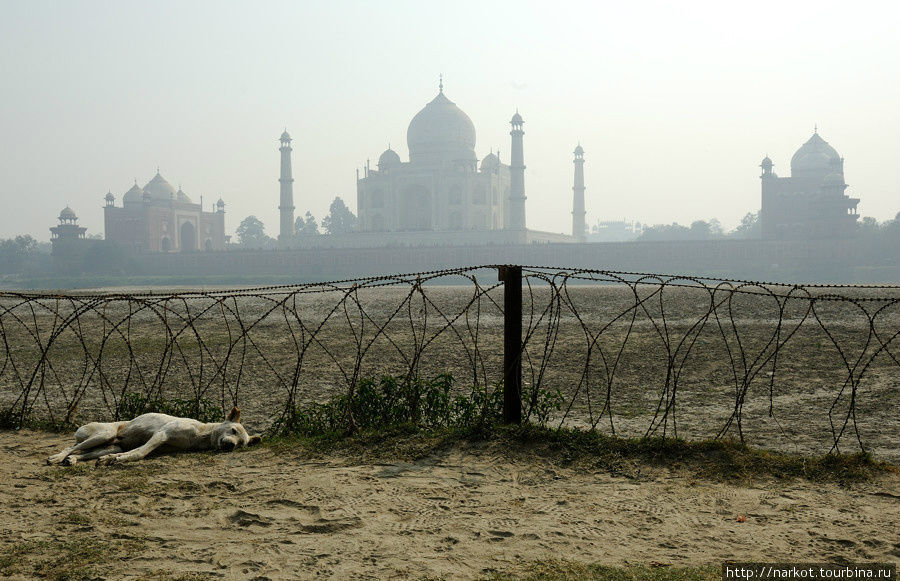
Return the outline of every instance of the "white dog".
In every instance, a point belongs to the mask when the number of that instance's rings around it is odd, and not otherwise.
[[[188,450],[192,451],[212,449],[226,451],[231,451],[239,447],[254,445],[261,441],[261,435],[250,436],[240,422],[240,410],[234,406],[224,422],[216,423],[203,423],[194,419],[176,417],[158,413],[147,413],[128,421],[103,423],[95,422],[80,427],[75,434],[76,444],[48,458],[48,464],[57,464],[65,462],[71,466],[81,461],[99,458],[100,465],[140,460],[158,448],[170,451]]]

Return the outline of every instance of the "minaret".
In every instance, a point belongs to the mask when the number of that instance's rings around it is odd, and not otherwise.
[[[576,242],[585,242],[585,207],[584,192],[585,190],[583,165],[584,167],[583,148],[578,144],[574,151],[574,174],[572,224],[572,234]]]
[[[289,246],[293,236],[294,221],[293,182],[291,164],[291,138],[285,129],[280,138],[281,165],[280,181],[280,227],[278,239],[280,247],[285,248]]]
[[[510,215],[507,227],[512,230],[526,230],[525,211],[524,169],[523,138],[524,133],[522,129],[523,119],[517,111],[510,121],[512,128],[510,133],[511,137],[510,174],[510,196],[509,203]]]

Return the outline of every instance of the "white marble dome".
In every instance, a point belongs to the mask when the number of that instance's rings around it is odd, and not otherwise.
[[[431,156],[436,155],[453,156],[457,158],[474,159],[474,148],[476,141],[476,133],[474,125],[468,116],[441,92],[437,96],[415,115],[407,129],[407,141],[411,161],[422,155]]]
[[[832,162],[841,160],[836,150],[832,147],[815,132],[812,137],[796,151],[791,160],[791,167],[792,175],[796,172],[806,173],[807,172],[819,172],[830,173]]]
[[[398,153],[389,148],[380,155],[377,165],[380,171],[382,171],[401,165],[402,161]]]

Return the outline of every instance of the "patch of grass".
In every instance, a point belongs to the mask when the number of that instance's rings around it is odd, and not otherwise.
[[[117,418],[133,418],[145,413],[161,413],[174,416],[194,418],[202,422],[215,422],[223,420],[221,408],[210,400],[203,398],[187,400],[174,398],[152,397],[139,393],[125,393],[118,403],[116,413]]]
[[[503,394],[500,386],[475,386],[465,395],[453,389],[453,377],[449,374],[441,374],[431,379],[399,377],[387,375],[376,378],[364,378],[358,382],[353,393],[337,395],[324,404],[316,403],[292,407],[277,421],[270,431],[273,435],[311,437],[341,435],[369,430],[402,429],[406,427],[424,430],[480,425],[496,422],[502,409]]]
[[[28,415],[23,419],[20,417],[20,413],[10,408],[0,410],[0,430],[12,430],[19,429],[20,427],[37,430],[57,433],[69,431],[76,427],[73,423],[60,420],[52,420],[41,418],[32,417]]]
[[[502,572],[489,572],[484,579],[495,581],[518,579],[548,581],[590,580],[595,581],[712,581],[720,578],[720,566],[710,565],[695,567],[674,567],[662,565],[631,565],[618,567],[559,560],[546,560],[527,563],[518,571],[513,574]]]
[[[452,374],[442,373],[431,379],[401,377],[388,375],[360,379],[352,393],[336,395],[325,403],[314,403],[290,407],[276,422],[270,430],[273,435],[310,437],[344,435],[369,430],[412,429],[426,431],[446,429],[470,429],[496,423],[501,417],[503,406],[503,393],[501,385],[476,385],[466,392],[455,388]],[[560,390],[542,389],[529,394],[529,406],[533,420],[540,425],[545,426],[552,412],[560,410],[564,399]]]
[[[895,465],[873,459],[869,454],[828,454],[820,456],[801,456],[752,448],[739,443],[719,440],[689,441],[671,438],[648,438],[630,439],[613,437],[590,431],[575,429],[551,430],[533,426],[499,428],[502,438],[535,447],[544,447],[543,454],[561,459],[564,464],[586,462],[596,467],[616,469],[634,460],[671,468],[686,468],[701,477],[717,480],[738,480],[764,476],[782,479],[801,478],[813,481],[830,481],[845,482],[865,480],[878,473],[899,470]]]
[[[5,576],[19,575],[45,578],[53,580],[93,579],[98,577],[108,564],[122,555],[132,553],[143,546],[142,542],[134,540],[97,542],[96,538],[89,535],[72,538],[21,542],[3,550],[0,554],[0,575]]]
[[[883,473],[900,471],[896,465],[876,460],[867,454],[807,456],[793,455],[757,449],[731,442],[711,440],[694,442],[668,438],[625,439],[579,429],[551,429],[533,425],[507,426],[495,424],[461,428],[424,430],[408,425],[379,430],[365,430],[347,437],[332,433],[321,436],[277,436],[263,441],[277,452],[289,453],[299,451],[313,457],[335,454],[368,459],[416,460],[438,454],[453,446],[490,446],[511,458],[535,462],[548,462],[560,466],[593,471],[600,470],[637,477],[643,467],[662,467],[689,472],[699,478],[720,481],[737,481],[764,478],[790,479],[801,478],[812,481],[846,483],[866,480]]]
[[[88,526],[92,524],[91,518],[86,514],[79,512],[70,512],[59,519],[58,523],[65,524],[70,524],[75,525]]]

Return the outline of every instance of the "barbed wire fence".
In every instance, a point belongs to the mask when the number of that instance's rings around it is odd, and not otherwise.
[[[505,388],[505,420],[585,428],[628,437],[730,438],[777,449],[816,452],[857,448],[888,457],[898,457],[900,381],[900,286],[796,285],[658,274],[494,265],[310,284],[160,293],[0,293],[0,417],[5,425],[19,428],[35,418],[58,424],[119,418],[129,393],[151,399],[178,398],[196,403],[211,401],[223,409],[239,404],[254,427],[268,428],[300,404],[324,401],[339,394],[352,402],[361,379],[389,374],[406,380],[450,374],[459,393],[500,384]]]

